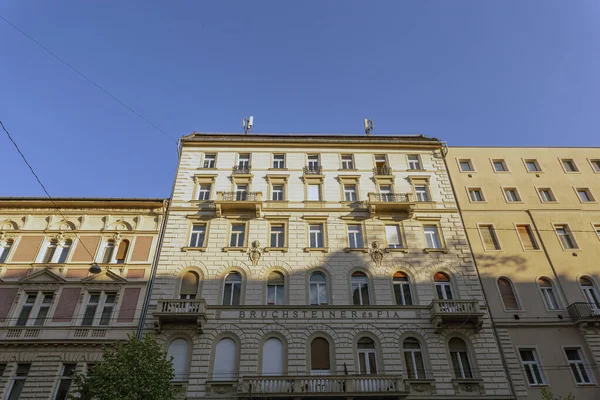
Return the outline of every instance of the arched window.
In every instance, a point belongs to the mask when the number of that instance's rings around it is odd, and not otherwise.
[[[215,352],[213,374],[213,380],[233,380],[235,377],[236,366],[237,344],[232,338],[224,338],[218,342],[215,348]]]
[[[263,346],[262,357],[262,375],[278,376],[283,375],[283,363],[284,359],[283,354],[283,343],[277,338],[272,337],[266,340]]]
[[[403,349],[404,359],[409,379],[423,379],[427,378],[423,356],[420,342],[416,338],[408,337],[403,341]]]
[[[190,271],[184,274],[181,280],[180,295],[180,299],[195,299],[197,295],[198,291],[199,281],[199,276],[196,272]]]
[[[51,240],[48,245],[41,261],[43,263],[51,263],[58,246],[58,241],[56,240]]]
[[[280,305],[284,304],[284,277],[282,273],[274,271],[269,274],[267,284],[267,291],[266,296],[268,305]]]
[[[223,305],[239,305],[240,303],[241,291],[242,277],[239,272],[232,272],[227,275],[224,282],[223,301]]]
[[[310,301],[311,305],[328,305],[328,296],[327,279],[324,273],[320,272],[315,272],[311,274],[309,281],[310,281],[309,287]]]
[[[441,272],[437,272],[434,276],[435,287],[438,299],[443,300],[449,300],[453,299],[453,296],[451,284],[449,276],[446,274]]]
[[[410,283],[408,276],[404,273],[400,272],[396,272],[393,276],[393,284],[395,299],[397,305],[413,305]]]
[[[357,272],[352,273],[351,280],[353,303],[355,305],[370,305],[368,278],[365,273],[357,271]]]
[[[497,281],[498,286],[502,299],[504,306],[506,310],[518,310],[520,309],[514,290],[512,283],[510,280],[504,277],[500,277]]]
[[[115,242],[111,240],[109,240],[106,244],[103,255],[102,262],[104,264],[108,264],[112,262],[112,260],[115,248]]]
[[[126,239],[121,241],[118,247],[118,249],[116,259],[116,263],[120,264],[125,263],[125,260],[128,252],[129,246],[129,240],[126,240]]]
[[[358,339],[357,347],[359,366],[359,374],[377,374],[377,357],[375,345],[374,341],[371,338],[365,337]]]
[[[172,356],[173,358],[171,361],[174,369],[173,373],[174,375],[173,380],[178,381],[185,380],[187,376],[188,364],[188,350],[189,346],[188,341],[182,338],[178,338],[173,340],[170,344],[168,348],[167,357],[169,360]]]
[[[0,263],[2,263],[6,262],[12,246],[14,242],[13,240],[7,240],[4,244],[0,243]]]
[[[65,263],[67,259],[69,253],[72,246],[72,240],[66,240],[63,245],[57,262],[60,263]]]
[[[593,283],[589,278],[585,277],[581,277],[579,280],[580,286],[581,287],[587,302],[596,310],[600,309],[600,297],[596,288]]]
[[[449,349],[453,368],[454,372],[455,378],[460,379],[464,379],[473,378],[473,372],[470,361],[467,346],[463,339],[457,338],[452,338],[449,342]]]
[[[311,373],[314,375],[327,375],[331,373],[330,360],[330,353],[329,344],[328,340],[322,337],[316,337],[311,343]]]
[[[559,305],[558,300],[554,292],[552,282],[547,278],[543,277],[539,278],[537,282],[545,305],[548,310],[555,310],[560,308]]]

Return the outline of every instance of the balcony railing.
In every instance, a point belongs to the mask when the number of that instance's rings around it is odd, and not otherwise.
[[[236,192],[217,192],[215,203],[215,208],[216,216],[220,217],[225,213],[231,212],[236,213],[240,212],[253,214],[259,217],[262,209],[262,192],[242,192],[238,191]]]
[[[369,193],[367,206],[372,217],[374,217],[378,214],[385,214],[401,212],[410,212],[414,206],[413,195],[412,193]]]
[[[198,329],[201,331],[203,323],[206,321],[206,304],[204,299],[162,299],[158,301],[156,311],[153,312],[155,329],[160,330],[162,324],[171,322],[178,323],[189,323],[196,324]]]
[[[387,193],[381,194],[369,193],[369,199],[373,202],[389,202],[402,203],[411,201],[412,196],[407,193]]]
[[[353,396],[381,398],[394,397],[405,394],[403,382],[401,378],[397,376],[375,375],[346,375],[342,376],[275,376],[241,377],[237,393],[241,397],[249,397],[260,398],[262,394],[268,397],[293,397],[300,398],[304,396],[325,395],[342,395],[347,398]]]
[[[126,339],[128,334],[135,328],[131,325],[127,326],[82,326],[78,325],[64,326],[55,325],[49,323],[42,326],[10,326],[0,327],[0,342],[11,341],[17,342],[22,341],[55,342],[54,343],[65,340],[83,341],[90,340],[98,341],[107,340],[113,341]]]
[[[304,175],[321,175],[322,173],[322,167],[320,166],[307,166],[309,167],[304,167],[303,170]]]
[[[232,173],[233,174],[250,174],[251,172],[251,166],[249,165],[235,165],[237,166],[233,166]]]
[[[217,196],[217,200],[224,201],[262,201],[262,192],[243,192],[237,191],[239,192],[220,192],[222,196]]]
[[[592,320],[600,322],[600,305],[592,303],[580,302],[575,302],[568,306],[567,310],[571,318],[575,321],[588,320]]]
[[[383,175],[387,176],[392,175],[392,170],[390,167],[386,166],[380,166],[373,168],[373,173],[378,176]]]
[[[464,325],[472,326],[476,332],[480,330],[483,322],[483,318],[484,314],[477,300],[436,300],[432,301],[429,307],[430,315],[430,319],[434,325],[434,328],[438,331],[447,326]]]

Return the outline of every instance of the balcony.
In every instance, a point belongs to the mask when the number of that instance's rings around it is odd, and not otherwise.
[[[306,175],[322,175],[322,167],[320,166],[309,166],[303,168],[303,174]]]
[[[393,175],[392,169],[388,166],[377,166],[373,168],[373,172],[375,176],[379,176],[392,177]]]
[[[262,192],[217,192],[215,203],[214,201],[216,216],[220,217],[225,213],[251,213],[256,215],[256,217],[260,217],[260,213],[262,209]]]
[[[593,303],[580,302],[576,302],[569,305],[567,309],[570,316],[575,322],[592,323],[596,323],[600,324],[600,308],[597,304]]]
[[[206,321],[206,304],[204,299],[162,299],[158,301],[157,309],[153,312],[155,330],[160,331],[161,327],[164,323],[191,323],[196,324],[198,330],[201,334],[203,325]]]
[[[21,343],[26,342],[51,343],[55,343],[67,340],[85,343],[86,342],[92,342],[126,340],[128,334],[132,332],[136,327],[132,325],[128,326],[62,326],[50,323],[42,326],[10,326],[0,327],[0,342],[16,342]]]
[[[403,398],[409,393],[404,390],[403,380],[398,376],[382,375],[351,375],[331,376],[325,375],[323,376],[268,376],[242,377],[239,382],[238,389],[238,398],[268,399],[289,398],[304,399],[302,398],[326,397],[332,399],[374,398],[381,399],[398,399]]]
[[[401,212],[410,213],[414,207],[415,204],[412,193],[387,193],[381,194],[373,193],[369,193],[368,198],[367,207],[372,217],[373,217],[379,214],[387,214]]]
[[[250,175],[251,173],[251,166],[249,165],[235,165],[237,166],[233,166],[232,173],[234,175]]]
[[[430,319],[434,326],[435,332],[438,333],[442,329],[447,327],[470,326],[477,332],[482,328],[484,313],[477,300],[433,300],[429,306],[430,315]]]

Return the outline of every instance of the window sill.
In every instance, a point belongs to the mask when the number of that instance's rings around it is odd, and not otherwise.
[[[267,169],[270,171],[288,171],[288,168],[287,167],[281,168],[276,168],[272,167]]]
[[[244,252],[246,251],[246,247],[225,247],[221,250],[224,252]]]
[[[265,247],[264,250],[264,252],[288,252],[288,247]]]
[[[426,253],[447,253],[449,252],[447,248],[425,248],[423,251]]]
[[[267,200],[264,202],[271,204],[285,204],[289,203],[289,200]]]
[[[346,168],[341,168],[339,169],[337,170],[341,172],[342,172],[346,171],[344,172],[356,172],[359,170],[355,168],[350,168],[344,169]]]
[[[217,168],[215,167],[209,168],[199,167],[196,169],[201,170],[217,170]]]
[[[420,168],[421,169],[409,169],[411,168],[407,169],[406,171],[411,172],[425,172],[428,170],[424,169]]]
[[[193,252],[195,251],[200,252],[204,252],[206,251],[206,247],[191,247],[187,246],[189,247],[182,247],[181,251],[182,250],[184,252]]]
[[[397,252],[404,253],[408,253],[409,251],[408,249],[404,248],[386,248],[385,251],[389,253]]]
[[[455,383],[482,383],[483,381],[483,379],[479,378],[453,378],[451,381]],[[546,385],[541,385],[544,386]]]
[[[357,248],[347,247],[343,250],[347,253],[354,252],[359,252],[368,253],[369,249],[367,248]]]
[[[321,252],[325,253],[329,252],[329,249],[327,247],[317,248],[313,248],[307,247],[303,249],[305,250],[303,251],[308,252]]]

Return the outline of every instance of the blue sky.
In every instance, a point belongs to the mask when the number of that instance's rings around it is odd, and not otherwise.
[[[0,5],[2,15],[174,138],[194,132],[241,132],[241,117],[255,115],[254,133],[335,133],[362,134],[362,118],[375,120],[374,134],[423,134],[441,138],[451,145],[600,146],[600,1],[561,1],[341,1],[95,1],[36,2],[5,0]],[[144,197],[169,197],[177,159],[175,144],[0,19],[0,118],[15,138],[53,196]],[[3,175],[0,196],[36,196],[44,195],[2,131],[0,134],[1,164]]]

